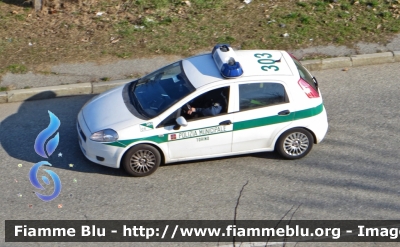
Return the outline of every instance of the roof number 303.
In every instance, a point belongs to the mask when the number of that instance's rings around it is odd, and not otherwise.
[[[257,58],[261,58],[262,59],[258,59],[258,63],[263,64],[263,66],[261,66],[261,69],[265,71],[269,71],[269,70],[273,69],[273,71],[279,71],[279,67],[271,64],[275,64],[276,60],[272,59],[272,55],[268,53],[257,53],[253,55]]]

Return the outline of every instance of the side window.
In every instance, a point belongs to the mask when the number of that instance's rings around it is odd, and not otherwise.
[[[243,84],[239,85],[240,111],[244,110],[272,105],[285,103],[289,102],[285,89],[283,85],[279,83],[249,83],[247,84]]]
[[[229,98],[229,86],[225,87],[214,89],[200,95],[189,102],[182,109],[182,115],[189,121],[200,118],[215,116],[225,113],[227,113]]]
[[[187,121],[193,121],[198,119],[202,119],[208,117],[216,116],[222,114],[227,113],[228,108],[229,96],[229,86],[211,90],[198,96],[185,104],[180,108],[176,111],[170,115],[159,124],[158,127],[174,125],[176,124],[176,120],[179,116],[183,116]]]

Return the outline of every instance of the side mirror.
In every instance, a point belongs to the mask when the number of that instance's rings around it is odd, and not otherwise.
[[[184,127],[188,125],[187,121],[183,116],[179,116],[181,117],[176,118],[176,121],[179,126],[184,126]]]

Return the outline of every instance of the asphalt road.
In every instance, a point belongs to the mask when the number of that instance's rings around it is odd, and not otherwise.
[[[400,153],[399,149],[400,115],[399,107],[400,83],[400,63],[376,66],[352,68],[348,71],[332,70],[313,72],[319,81],[328,115],[330,127],[325,140],[314,148],[310,154],[301,160],[292,161],[282,160],[275,153],[264,153],[217,159],[166,165],[161,167],[152,176],[141,178],[129,177],[124,171],[100,166],[86,160],[79,149],[75,127],[76,116],[82,105],[93,96],[83,96],[17,103],[0,104],[0,161],[1,167],[0,192],[0,246],[37,246],[37,244],[14,244],[4,243],[4,220],[18,219],[133,220],[228,220],[234,218],[234,211],[239,193],[246,182],[237,212],[237,220],[279,220],[292,206],[299,207],[292,220],[339,220],[354,219],[361,220],[400,219]],[[33,147],[36,136],[49,124],[48,109],[61,119],[59,146],[49,160],[62,182],[62,191],[58,198],[46,203],[37,198],[33,191],[38,191],[30,184],[28,173],[33,164],[45,159],[36,154]],[[154,246],[172,246],[217,245],[212,243],[181,244],[175,243],[153,243]],[[133,246],[127,243],[89,244],[84,246]],[[77,246],[77,244],[60,243],[56,246]],[[50,243],[42,246],[55,246]]]

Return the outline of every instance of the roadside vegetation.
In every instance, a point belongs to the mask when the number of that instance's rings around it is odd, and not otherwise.
[[[47,66],[59,63],[92,61],[105,62],[115,59],[123,59],[172,54],[186,56],[209,50],[217,43],[229,43],[234,47],[244,49],[298,49],[310,46],[331,44],[353,46],[357,41],[386,43],[394,34],[400,33],[400,0],[254,0],[247,4],[240,0],[108,0],[47,0],[48,5],[39,12],[35,12],[29,1],[19,0],[0,0],[0,72],[24,73],[29,70],[46,71]]]

